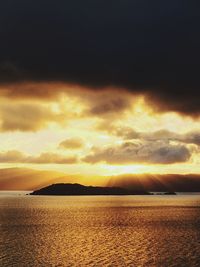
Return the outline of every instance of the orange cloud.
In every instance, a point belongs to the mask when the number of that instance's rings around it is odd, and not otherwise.
[[[61,124],[65,121],[65,117],[62,111],[58,113],[54,112],[50,107],[37,103],[15,103],[6,101],[0,105],[0,131],[17,131],[15,130],[23,131],[37,131],[48,126],[48,124],[53,122]]]
[[[40,155],[33,157],[35,156],[30,156],[23,153],[19,151],[15,150],[9,150],[11,151],[1,152],[0,155],[0,163],[24,163],[43,164],[73,164],[78,162],[78,159],[74,156],[67,157],[63,155],[60,155],[56,153],[41,153]]]
[[[61,142],[58,147],[60,148],[67,149],[78,149],[82,147],[83,145],[83,144],[82,140],[75,138],[70,138],[72,139],[67,139]]]
[[[27,162],[29,163],[44,164],[73,164],[77,163],[78,160],[77,159],[75,156],[65,157],[67,156],[60,155],[56,153],[43,153],[36,157],[31,157],[27,158]]]
[[[0,163],[14,163],[23,162],[25,159],[25,157],[23,153],[19,151],[15,150],[9,150],[11,151],[1,152],[0,155]]]

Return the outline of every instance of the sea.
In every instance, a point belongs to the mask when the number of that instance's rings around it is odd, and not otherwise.
[[[0,267],[59,267],[91,267],[121,267],[125,266],[138,267],[200,267],[200,194],[194,194],[130,196],[35,196],[25,195],[29,192],[0,192]]]

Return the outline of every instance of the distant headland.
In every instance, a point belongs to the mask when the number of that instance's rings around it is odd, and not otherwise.
[[[83,195],[150,195],[151,193],[144,191],[135,190],[131,189],[127,189],[119,187],[107,187],[87,186],[82,185],[80,184],[60,183],[58,184],[53,184],[49,186],[34,191],[29,195],[53,195],[57,196],[62,195],[62,196]]]

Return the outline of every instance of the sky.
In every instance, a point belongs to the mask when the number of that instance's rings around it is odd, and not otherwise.
[[[129,0],[103,1],[79,0],[67,1],[9,0],[0,4],[0,168],[27,168],[57,171],[72,175],[102,176],[141,173],[175,174],[200,173],[200,92],[199,88],[200,46],[200,20],[198,12],[200,5],[197,1],[183,1],[173,0],[165,1]]]

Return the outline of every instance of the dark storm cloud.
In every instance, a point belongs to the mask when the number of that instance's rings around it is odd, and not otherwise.
[[[167,1],[129,0],[104,1],[80,0],[67,1],[7,0],[0,3],[0,83],[5,83],[28,80],[33,81],[61,81],[78,84],[95,88],[100,88],[106,86],[114,86],[127,89],[134,92],[145,93],[149,102],[157,103],[157,108],[164,110],[173,110],[195,115],[200,113],[199,73],[200,61],[200,36],[199,32],[200,26],[199,8],[200,4],[196,0],[187,1],[171,0]],[[12,89],[14,94],[18,87]]]
[[[114,99],[105,103],[105,101],[101,104],[97,105],[91,109],[91,113],[94,114],[98,115],[105,114],[112,112],[120,111],[125,109],[128,106],[126,102],[119,98],[118,99]]]
[[[98,97],[95,97],[95,99],[91,99],[90,97],[90,106],[91,106],[88,111],[89,116],[90,115],[99,116],[104,116],[108,117],[108,115],[115,116],[119,117],[119,113],[121,113],[131,107],[131,103],[130,98],[126,95],[122,96],[124,95],[119,96],[118,94],[113,94],[109,93],[111,94],[103,94]]]

